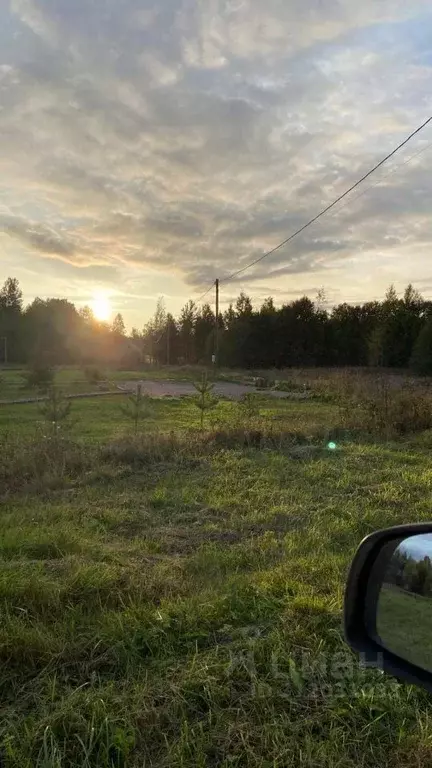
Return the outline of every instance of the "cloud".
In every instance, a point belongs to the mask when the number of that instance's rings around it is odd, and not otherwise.
[[[0,64],[0,140],[4,149],[0,163],[0,202],[8,212],[0,215],[1,230],[31,257],[57,259],[79,269],[99,265],[113,270],[158,269],[162,276],[173,273],[188,286],[197,288],[218,276],[223,278],[276,245],[342,192],[429,114],[432,104],[429,86],[431,71],[426,30],[432,16],[427,0],[365,0],[361,4],[350,0],[212,0],[200,5],[188,0],[105,0],[99,3],[76,0],[13,0],[9,9],[0,9],[0,27],[19,43],[8,47]],[[412,144],[383,174],[400,164],[392,175],[316,225],[241,278],[258,291],[262,281],[282,291],[279,281],[304,278],[349,281],[348,267],[359,275],[366,254],[375,253],[378,272],[388,253],[406,259],[407,250],[432,245],[427,206],[432,192],[432,152],[402,164],[432,137],[431,130]]]
[[[46,255],[53,255],[70,258],[75,254],[75,246],[72,241],[49,228],[45,226],[27,221],[25,219],[14,216],[0,215],[0,230],[10,236],[18,239],[27,246]]]

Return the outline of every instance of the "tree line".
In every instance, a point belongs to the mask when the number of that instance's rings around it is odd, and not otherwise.
[[[427,555],[422,559],[417,559],[413,557],[405,550],[398,548],[393,554],[385,578],[385,582],[419,595],[432,597],[432,565],[431,560]]]
[[[343,302],[328,311],[321,296],[315,302],[304,296],[276,308],[272,298],[267,298],[259,308],[253,306],[251,299],[243,292],[218,318],[218,364],[228,367],[255,368],[273,368],[313,366],[374,366],[412,369],[423,374],[432,373],[432,302],[425,299],[409,284],[401,297],[391,285],[383,300],[354,305]],[[209,303],[199,307],[192,301],[187,302],[177,318],[167,310],[162,298],[158,302],[155,314],[142,329],[134,329],[128,335],[121,313],[110,324],[97,321],[89,307],[77,309],[69,300],[55,298],[44,300],[37,298],[28,306],[24,306],[22,293],[17,279],[8,277],[0,291],[0,362],[28,364],[36,360],[52,365],[89,363],[135,365],[145,362],[159,364],[210,364],[216,343],[216,316]]]

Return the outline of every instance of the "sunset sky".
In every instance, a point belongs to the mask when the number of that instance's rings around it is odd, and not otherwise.
[[[334,199],[432,113],[432,2],[426,0],[88,0],[4,0],[0,5],[0,281],[11,275],[20,280],[26,302],[36,297],[62,296],[82,305],[107,295],[114,311],[122,311],[128,327],[144,325],[161,294],[174,313],[190,298],[198,297],[216,277],[222,278],[276,245]],[[399,291],[410,281],[427,297],[432,298],[432,124],[338,208],[286,247],[222,289],[223,306],[243,289],[258,302],[271,293],[278,303],[324,288],[329,303],[380,298],[391,281]]]

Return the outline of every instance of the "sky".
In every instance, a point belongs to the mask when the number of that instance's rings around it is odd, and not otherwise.
[[[217,276],[222,279],[272,248],[327,205],[432,114],[432,4],[424,0],[169,0],[3,0],[0,9],[0,279],[12,276],[19,278],[26,301],[58,295],[84,306],[100,291],[110,297],[113,311],[122,311],[127,325],[141,327],[154,310],[161,294],[175,314],[188,299],[198,298]],[[243,289],[258,304],[270,294],[278,305],[305,294],[313,298],[323,288],[329,305],[381,298],[392,281],[400,292],[410,280],[427,297],[432,298],[432,233],[430,213],[432,186],[432,123],[360,189],[294,241],[235,280],[221,285],[222,308]]]
[[[416,559],[422,559],[426,556],[432,559],[432,534],[417,534],[419,535],[414,535],[407,538],[401,543],[398,549],[400,549],[407,553],[412,557]]]

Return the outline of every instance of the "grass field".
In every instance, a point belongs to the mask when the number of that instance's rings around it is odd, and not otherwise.
[[[100,385],[88,382],[85,373],[85,368],[70,367],[60,367],[55,370],[55,385],[66,394],[76,394],[93,391],[115,389],[117,384],[127,381],[152,379],[157,381],[166,379],[195,381],[201,378],[202,368],[197,366],[170,367],[158,368],[151,366],[133,371],[96,368],[102,378]],[[27,398],[38,395],[36,391],[26,388],[25,368],[12,367],[0,369],[0,400],[10,400]],[[245,373],[226,370],[218,372],[217,377],[223,380],[236,381],[240,378],[244,378]],[[214,373],[210,369],[210,374]]]
[[[406,592],[394,586],[384,585],[380,593],[377,614],[377,631],[384,645],[391,651],[422,668],[432,672],[432,647],[431,643],[432,631],[432,600],[428,597]]]
[[[399,443],[341,442],[333,452],[326,448],[327,432],[337,421],[338,407],[318,400],[302,403],[262,400],[261,419],[266,438],[259,447],[245,443],[234,429],[240,406],[224,401],[212,412],[213,430],[199,434],[199,413],[190,401],[156,401],[139,438],[128,437],[132,427],[120,412],[118,398],[74,402],[73,416],[76,422],[66,439],[45,437],[37,405],[0,406],[2,486],[0,541],[0,765],[10,768],[142,768],[146,766],[353,768],[432,766],[432,729],[429,696],[371,670],[361,670],[342,640],[341,613],[345,576],[356,546],[365,534],[384,525],[432,518],[430,443],[428,434]]]

